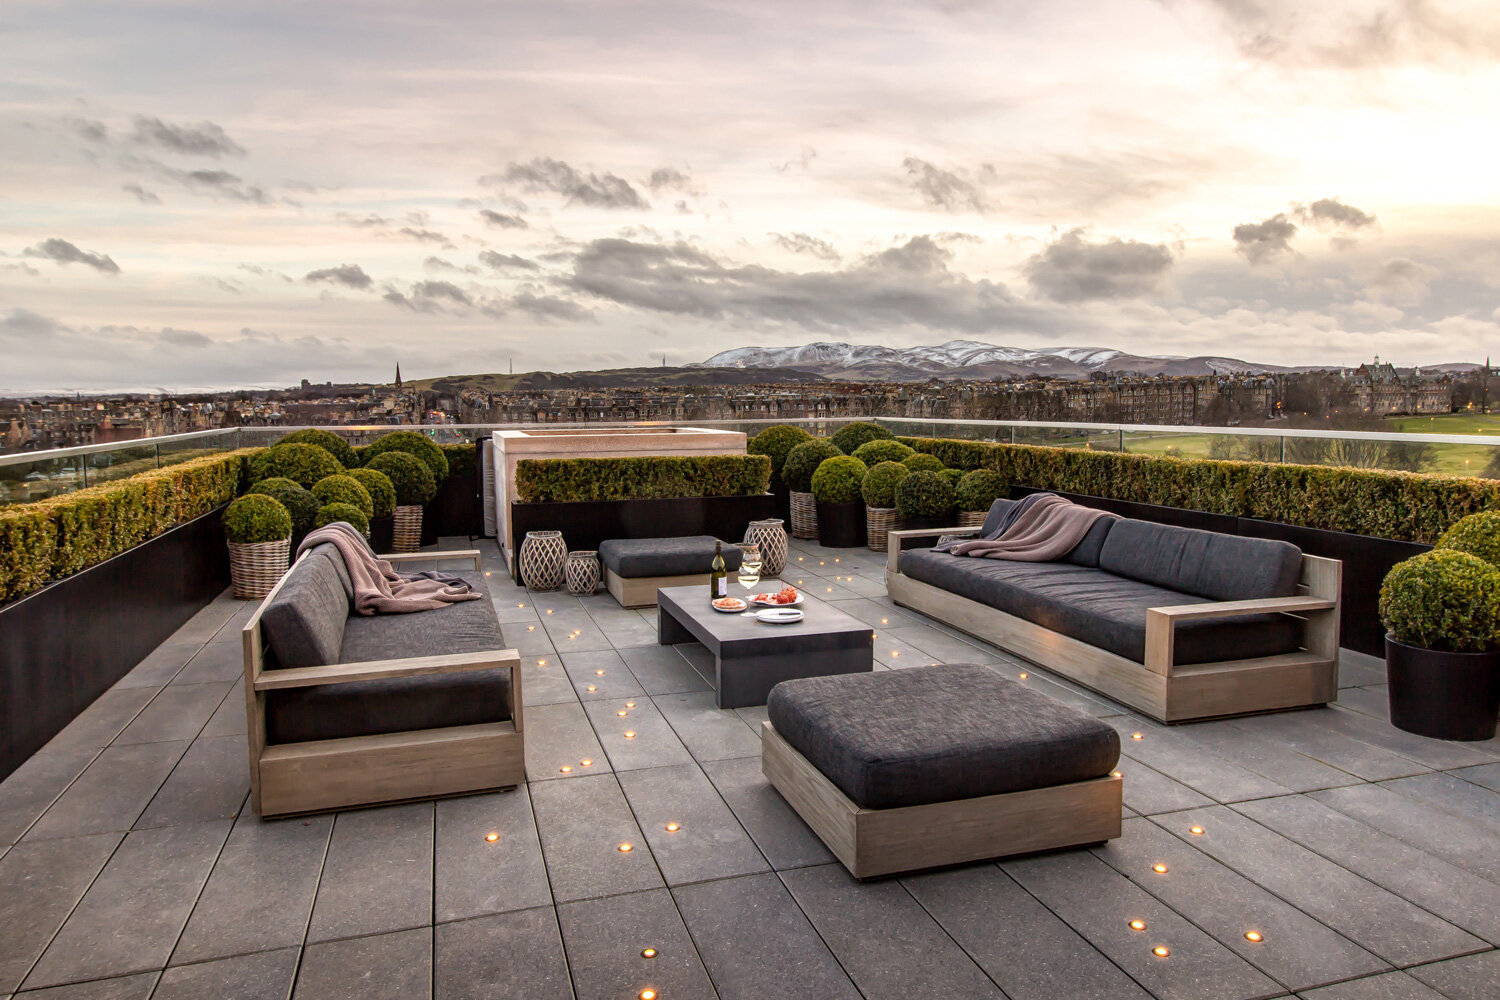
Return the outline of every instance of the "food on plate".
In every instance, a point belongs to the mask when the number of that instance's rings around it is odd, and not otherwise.
[[[727,611],[739,611],[744,610],[747,606],[746,602],[742,599],[735,597],[726,597],[713,600],[712,604],[716,609]]]
[[[783,605],[788,605],[796,603],[799,596],[797,590],[789,585],[776,593],[764,593],[755,595],[753,599],[756,603]]]

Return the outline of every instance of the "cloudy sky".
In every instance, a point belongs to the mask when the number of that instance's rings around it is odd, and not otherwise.
[[[6,0],[0,58],[0,391],[259,385],[365,379],[471,372],[692,363],[728,347],[833,340],[907,346],[964,338],[1014,346],[1100,346],[1154,354],[1217,354],[1273,363],[1355,363],[1377,353],[1402,365],[1478,359],[1500,346],[1500,8],[1490,0],[855,0],[718,2],[312,0],[290,5],[217,0]]]

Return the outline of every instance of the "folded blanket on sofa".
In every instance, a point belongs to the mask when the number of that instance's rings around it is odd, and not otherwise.
[[[353,613],[364,616],[392,613],[409,613],[442,608],[452,603],[479,599],[482,595],[476,592],[461,577],[430,573],[407,576],[398,573],[390,562],[378,558],[371,550],[361,534],[346,522],[335,522],[310,532],[298,548],[297,555],[319,544],[332,544],[342,556],[354,591]]]
[[[1018,515],[1012,520],[1002,521],[994,537],[966,540],[953,540],[941,549],[954,555],[1032,562],[1049,562],[1061,559],[1079,543],[1099,518],[1115,516],[1103,511],[1078,505],[1054,494],[1042,493],[1027,496],[1008,513]]]

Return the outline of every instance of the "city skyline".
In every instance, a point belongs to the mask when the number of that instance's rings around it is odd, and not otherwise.
[[[0,196],[8,206],[0,234],[0,393],[288,385],[299,381],[384,381],[398,359],[407,378],[507,370],[574,370],[698,362],[726,348],[836,340],[903,347],[962,338],[1017,347],[1107,347],[1140,354],[1225,355],[1263,364],[1353,366],[1377,354],[1404,366],[1483,359],[1500,329],[1499,181],[1480,149],[1500,93],[1500,13],[1479,3],[1299,3],[1186,0],[1041,4],[506,4],[308,3],[286,11],[237,4],[18,2],[0,44],[9,72],[0,86]]]

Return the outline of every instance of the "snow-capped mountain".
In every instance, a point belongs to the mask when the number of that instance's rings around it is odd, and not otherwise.
[[[1194,375],[1274,372],[1288,369],[1221,357],[1139,356],[1108,348],[1072,347],[1030,349],[1008,347],[956,339],[940,345],[905,348],[825,342],[782,348],[744,347],[722,352],[693,367],[716,368],[795,368],[835,379],[866,380],[920,381],[932,378],[989,378],[1037,374],[1051,377],[1084,378],[1095,371],[1171,375]]]

